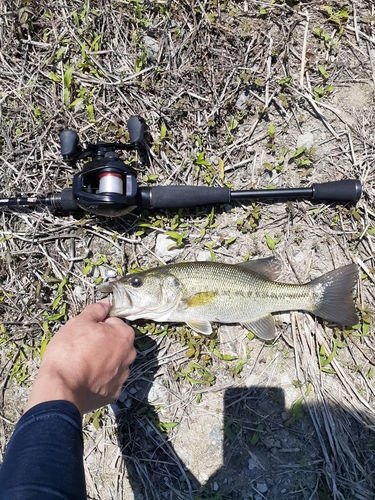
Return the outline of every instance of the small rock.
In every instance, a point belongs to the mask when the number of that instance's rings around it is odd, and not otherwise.
[[[87,299],[87,295],[82,286],[78,285],[74,288],[74,290],[73,292],[78,302],[83,303],[85,303]]]
[[[117,277],[118,273],[116,270],[110,269],[106,269],[105,272],[105,278],[108,279],[113,279]]]
[[[246,107],[247,103],[250,101],[250,97],[249,93],[245,91],[240,94],[235,104],[237,108],[241,110]]]
[[[287,442],[287,441],[289,438],[289,431],[285,430],[282,430],[280,433],[280,435],[282,439],[283,442]],[[287,412],[282,412],[285,413],[285,416],[287,420],[288,416]]]
[[[132,400],[131,398],[127,398],[124,402],[120,402],[119,400],[114,401],[110,406],[115,416],[120,415],[124,410],[125,409],[129,409],[132,405]]]
[[[147,398],[148,402],[152,403],[159,399],[165,399],[166,393],[166,388],[161,384],[157,382],[154,382],[151,387],[147,396]]]
[[[257,489],[259,493],[264,493],[268,491],[268,485],[267,487],[266,483],[260,482],[258,483],[256,483],[256,489]]]
[[[173,239],[171,239],[168,235],[162,234],[158,234],[156,241],[155,251],[156,255],[163,259],[164,262],[168,262],[172,260],[177,257],[180,253],[180,249],[176,248],[169,249],[167,248],[175,243]]]
[[[25,396],[28,396],[29,394],[29,389],[24,387],[19,387],[17,391],[14,394],[14,399],[20,399]]]
[[[314,144],[314,138],[312,133],[310,132],[305,133],[307,134],[302,134],[298,136],[297,143],[297,148],[299,148],[305,146],[307,150],[311,150],[313,148]]]
[[[263,442],[267,448],[270,448],[275,447],[275,439],[271,436],[264,436],[263,438]]]
[[[123,403],[128,397],[128,394],[126,390],[122,390],[122,391],[119,397],[117,398],[119,402]]]
[[[223,437],[220,427],[214,427],[211,431],[209,435],[210,438],[214,441],[222,441]]]
[[[196,256],[196,260],[199,261],[210,261],[212,260],[210,252],[207,250],[201,250],[197,252]]]
[[[147,51],[147,54],[150,59],[156,60],[160,49],[158,42],[153,38],[147,35],[146,34],[143,38],[144,45]]]
[[[264,499],[263,495],[262,495],[258,493],[257,492],[254,496],[254,500],[262,500]]]
[[[150,425],[147,425],[146,428],[146,430],[149,435],[153,435],[155,432],[154,428]]]
[[[251,387],[255,387],[259,386],[259,378],[257,374],[250,374],[246,381],[246,385],[248,388]]]
[[[249,472],[248,476],[250,480],[254,480],[255,478],[259,477],[259,472],[260,472],[258,468],[257,467],[253,469],[249,471]]]
[[[257,468],[257,462],[254,458],[250,458],[248,461],[248,466],[249,470],[253,470],[253,469]]]
[[[96,278],[100,277],[100,270],[99,268],[95,266],[92,270],[91,273],[89,273],[92,277],[96,279]]]
[[[213,485],[213,489],[215,492],[218,491],[219,487],[217,482],[214,482]]]

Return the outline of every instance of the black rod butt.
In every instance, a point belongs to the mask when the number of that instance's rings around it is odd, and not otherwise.
[[[360,180],[350,179],[344,180],[311,185],[313,189],[313,194],[312,199],[317,200],[338,201],[357,202],[361,198],[362,192],[362,186]]]

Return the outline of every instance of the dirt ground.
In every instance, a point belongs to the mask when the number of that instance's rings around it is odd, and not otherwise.
[[[101,141],[128,142],[127,121],[133,114],[144,118],[148,127],[140,152],[121,153],[137,171],[139,186],[177,185],[228,186],[233,190],[308,187],[315,183],[352,179],[361,180],[363,193],[359,202],[296,200],[241,200],[218,206],[198,206],[187,209],[149,210],[137,208],[123,217],[111,218],[86,212],[71,214],[47,206],[1,208],[0,243],[0,449],[2,454],[23,409],[43,351],[51,337],[66,320],[99,298],[96,285],[116,273],[182,261],[209,260],[232,263],[274,255],[281,261],[281,282],[303,283],[350,262],[358,264],[359,277],[354,296],[360,321],[354,328],[344,328],[299,311],[276,315],[277,338],[268,346],[239,325],[217,325],[209,338],[194,337],[187,326],[135,321],[138,356],[119,401],[84,418],[86,480],[89,499],[172,500],[369,500],[374,498],[375,435],[374,258],[375,211],[374,207],[375,119],[375,8],[373,2],[273,0],[269,1],[199,0],[3,1],[0,5],[0,198],[45,196],[68,187],[84,163],[63,163],[58,135],[65,127],[76,131],[83,146]]]

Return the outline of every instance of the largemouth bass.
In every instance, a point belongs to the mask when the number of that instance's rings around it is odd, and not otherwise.
[[[211,322],[224,323],[239,323],[259,337],[268,341],[275,337],[275,322],[271,313],[296,310],[307,311],[332,322],[348,326],[359,323],[352,297],[352,292],[358,277],[358,270],[356,264],[350,264],[327,273],[320,277],[302,285],[287,284],[273,281],[279,267],[278,261],[272,258],[267,258],[236,264],[227,264],[212,262],[188,262],[163,266],[136,273],[131,273],[120,279],[100,286],[99,291],[112,294],[112,305],[110,316],[124,317],[130,320],[147,319],[159,322],[184,322],[196,332],[208,335],[212,332]]]

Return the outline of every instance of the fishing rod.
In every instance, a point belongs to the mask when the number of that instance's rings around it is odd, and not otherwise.
[[[120,158],[116,150],[136,151],[142,148],[145,125],[144,119],[138,116],[132,116],[127,123],[130,140],[129,144],[119,143],[106,143],[88,144],[84,150],[79,144],[79,138],[75,131],[68,129],[63,130],[60,134],[61,153],[64,161],[71,164],[86,158],[92,158],[73,179],[72,187],[64,189],[60,192],[41,197],[37,196],[0,199],[0,207],[25,206],[46,206],[57,207],[69,212],[74,212],[80,209],[99,215],[112,217],[121,216],[137,208],[161,209],[174,208],[187,208],[206,205],[227,204],[235,200],[291,200],[302,199],[326,202],[355,202],[360,199],[363,189],[359,180],[351,179],[322,183],[317,183],[305,188],[296,188],[245,190],[236,191],[225,187],[186,186],[176,185],[148,187],[139,187],[137,181],[137,171]]]

